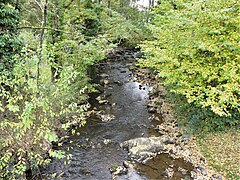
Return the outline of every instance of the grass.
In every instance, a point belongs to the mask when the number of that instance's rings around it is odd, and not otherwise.
[[[232,128],[223,132],[218,132],[206,134],[199,139],[198,142],[199,146],[205,157],[208,161],[209,165],[213,167],[216,171],[220,172],[223,176],[229,179],[235,180],[240,179],[240,155],[239,157],[240,149],[240,130],[237,130]]]
[[[211,111],[198,108],[191,105],[186,102],[185,98],[177,95],[172,94],[168,94],[168,98],[174,105],[175,103],[174,109],[177,115],[179,125],[183,126],[186,132],[187,133],[195,135],[197,138],[196,140],[199,148],[211,167],[221,174],[227,179],[234,180],[240,180],[240,131],[239,126],[240,120],[240,116],[238,111],[233,111],[232,116],[228,117],[218,117],[214,115]]]

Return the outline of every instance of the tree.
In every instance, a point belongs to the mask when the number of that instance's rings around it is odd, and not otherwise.
[[[12,57],[16,54],[20,52],[21,48],[21,41],[18,35],[18,28],[20,17],[18,4],[15,1],[11,0],[3,0],[0,4],[0,74],[5,70],[11,72],[15,63],[16,63],[15,59]]]
[[[164,84],[173,92],[183,95],[187,98],[189,103],[193,103],[197,106],[204,108],[209,108],[218,115],[224,116],[230,115],[232,110],[236,109],[239,113],[240,107],[240,76],[239,55],[240,49],[239,42],[240,38],[239,33],[240,29],[239,8],[239,3],[235,0],[221,0],[216,3],[210,0],[202,1],[201,3],[197,0],[192,1],[186,0],[171,1],[165,0],[154,10],[154,19],[149,27],[154,36],[154,40],[146,41],[142,46],[143,51],[145,51],[147,59],[140,61],[145,65],[154,69],[158,72],[159,76],[164,78]]]
[[[22,6],[21,14],[24,20],[21,23],[21,27],[18,27],[19,20],[19,12],[14,2],[9,0],[0,3],[0,27],[1,33],[0,50],[2,70],[11,72],[12,76],[0,75],[0,96],[6,99],[6,104],[0,103],[0,178],[7,179],[25,179],[26,174],[31,174],[39,171],[39,167],[47,165],[52,160],[49,158],[61,158],[66,157],[63,151],[53,150],[52,143],[60,144],[68,133],[75,133],[75,128],[82,126],[85,122],[86,111],[89,106],[87,99],[87,93],[92,92],[94,85],[90,83],[89,69],[97,63],[105,58],[108,51],[123,41],[134,41],[136,36],[141,38],[141,30],[129,20],[119,13],[107,8],[107,4],[93,2],[90,0],[83,1],[65,0],[55,0],[51,1],[47,0],[21,0]],[[18,55],[14,56],[20,49],[20,40],[19,47],[17,43],[18,28],[22,30],[20,34],[22,38],[24,47]],[[10,87],[11,91],[7,91],[2,85]],[[109,12],[113,13],[110,17]]]
[[[40,37],[40,51],[38,63],[37,68],[37,86],[39,87],[40,71],[40,67],[43,57],[43,46],[44,38],[45,28],[47,24],[47,20],[48,8],[48,0],[45,0],[44,6],[43,9],[42,21],[42,25]]]

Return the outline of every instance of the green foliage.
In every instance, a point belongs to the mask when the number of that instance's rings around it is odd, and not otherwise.
[[[239,31],[240,26],[239,5],[236,0],[221,0],[217,2],[209,0],[203,1],[193,0],[195,1],[183,0],[172,1],[164,0],[154,11],[154,19],[149,27],[153,34],[154,39],[146,42],[141,45],[142,49],[146,55],[146,59],[140,60],[141,65],[153,68],[158,72],[159,76],[164,78],[164,84],[172,90],[170,91],[183,95],[187,98],[189,103],[193,103],[198,106],[204,108],[210,107],[213,112],[221,116],[226,116],[231,114],[234,109],[239,113],[240,103],[240,64],[239,66],[240,58],[239,54],[240,50],[239,42],[240,38]]]
[[[21,48],[21,41],[19,37],[18,36],[18,32],[17,28],[19,23],[20,15],[19,17],[19,12],[16,7],[15,8],[14,1],[4,1],[0,2],[0,71],[1,73],[4,69],[11,70],[16,62],[11,58],[12,56],[13,55],[19,52]]]
[[[81,24],[82,25],[84,30],[83,29],[83,34],[87,35],[88,36],[96,36],[101,30],[101,13],[103,12],[104,8],[100,5],[99,4],[86,1],[81,5],[80,14],[80,16],[79,16]]]
[[[229,128],[233,128],[239,126],[240,119],[240,115],[236,109],[231,111],[231,116],[219,116],[213,112],[210,108],[204,108],[197,107],[192,104],[189,104],[184,96],[182,96],[174,94],[170,94],[168,98],[175,106],[174,108],[176,111],[177,116],[175,117],[178,119],[179,125],[184,125],[185,128],[186,126],[186,131],[191,134],[197,134],[204,135],[212,132],[225,131],[229,129]]]
[[[50,157],[60,158],[64,158],[64,152],[53,151],[51,143],[59,141],[59,136],[63,132],[72,127],[77,125],[81,126],[85,123],[84,118],[84,112],[87,108],[87,104],[79,105],[78,104],[80,100],[75,97],[71,96],[71,86],[73,86],[78,77],[76,72],[71,68],[65,68],[61,76],[61,80],[54,85],[41,84],[41,91],[38,91],[36,80],[32,75],[33,72],[30,72],[31,64],[27,64],[23,56],[22,62],[15,67],[13,73],[15,79],[10,79],[6,76],[1,75],[0,82],[12,88],[12,91],[10,92],[1,87],[1,97],[7,99],[6,105],[0,105],[1,112],[0,133],[1,135],[0,140],[1,144],[0,147],[1,151],[0,156],[0,176],[15,179],[22,177],[26,170],[30,168],[33,170],[40,166],[48,164],[50,160],[47,156],[48,153]],[[84,89],[78,92],[78,96],[82,96]],[[68,124],[67,129],[65,124]]]
[[[106,26],[103,26],[103,32],[107,32],[108,33],[114,37],[118,37],[117,41],[115,42],[120,42],[123,46],[132,47],[136,48],[135,47],[143,40],[147,38],[151,35],[148,30],[146,26],[149,17],[147,12],[142,12],[138,10],[138,8],[131,6],[131,1],[126,0],[122,0],[118,1],[111,1],[111,9],[109,13],[107,13],[111,15],[106,18],[107,17],[103,17],[103,20],[107,21],[102,23],[106,24]],[[109,1],[103,1],[107,6],[108,2]]]
[[[227,178],[231,180],[239,179],[240,177],[240,175],[238,174],[236,174],[230,170],[228,170],[227,173]]]
[[[24,46],[20,53],[20,43],[17,32],[19,21],[19,13],[10,1],[4,4],[0,2],[0,47],[1,69],[0,83],[0,178],[11,179],[24,179],[26,170],[37,171],[39,167],[47,165],[51,160],[51,158],[70,158],[63,151],[57,151],[52,148],[52,143],[61,145],[64,138],[70,133],[74,133],[77,127],[84,125],[85,121],[85,113],[89,106],[87,100],[89,92],[93,91],[94,85],[90,83],[89,69],[101,60],[105,59],[108,51],[124,41],[130,44],[137,44],[143,37],[143,33],[133,21],[127,19],[123,16],[100,4],[94,3],[90,0],[84,1],[71,1],[69,0],[49,1],[47,12],[47,21],[42,48],[39,45],[39,38],[42,27],[38,24],[42,24],[43,10],[43,4],[38,1],[28,1],[22,0],[22,13],[23,19],[20,25],[28,28],[21,31],[20,37],[23,39]],[[42,55],[40,64],[38,69],[39,57],[39,51]],[[39,69],[40,76],[38,80],[38,71]],[[7,75],[11,72],[12,76]]]
[[[109,40],[110,40],[117,43],[126,42],[131,45],[132,44],[137,44],[142,38],[143,40],[143,33],[141,29],[140,29],[130,21],[125,19],[124,16],[120,15],[119,13],[113,12],[111,17],[106,17],[103,22],[103,32],[105,32],[105,34],[109,34]]]

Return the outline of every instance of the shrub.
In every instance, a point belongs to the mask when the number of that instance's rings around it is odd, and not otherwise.
[[[240,26],[239,5],[236,0],[221,0],[217,2],[209,0],[203,1],[194,0],[194,1],[185,0],[169,1],[161,1],[159,6],[154,10],[154,19],[149,27],[153,34],[154,40],[145,41],[141,46],[146,55],[146,59],[139,60],[142,65],[153,68],[158,72],[158,76],[165,78],[164,83],[172,92],[183,95],[187,98],[189,103],[193,103],[198,106],[204,108],[210,107],[213,112],[221,116],[225,116],[230,115],[231,110],[236,109],[239,113],[240,103],[240,55],[239,57],[240,47],[239,43],[240,37],[239,31]]]

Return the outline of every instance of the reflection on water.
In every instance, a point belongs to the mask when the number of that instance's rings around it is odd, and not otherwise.
[[[47,168],[43,170],[43,178],[48,179],[55,179],[50,175],[55,172],[57,179],[100,180],[107,180],[112,178],[109,169],[114,166],[122,165],[123,161],[128,159],[127,152],[122,150],[119,145],[121,143],[127,140],[143,136],[147,137],[156,134],[152,126],[156,125],[158,122],[150,120],[152,115],[148,113],[147,106],[149,87],[139,88],[140,82],[134,82],[131,76],[132,72],[127,67],[129,64],[128,60],[118,62],[116,61],[108,64],[103,68],[101,73],[105,73],[109,75],[109,84],[105,88],[104,92],[110,104],[102,105],[97,104],[95,100],[91,100],[92,106],[97,108],[99,110],[103,110],[107,113],[115,116],[115,119],[109,122],[103,122],[95,117],[90,118],[86,125],[78,130],[79,136],[75,135],[70,138],[71,143],[64,144],[60,149],[64,150],[73,155],[72,156],[71,163],[66,165],[60,160],[54,160]],[[158,157],[152,160],[146,165],[139,165],[137,170],[130,170],[127,175],[119,177],[119,179],[141,180],[150,179],[154,179],[160,177],[163,163],[170,161],[173,165],[176,161],[166,157],[159,160]],[[157,169],[149,167],[157,167]]]
[[[158,155],[154,158],[146,162],[148,163],[144,164],[139,164],[137,167],[137,169],[142,173],[140,174],[144,175],[150,179],[169,179],[168,175],[171,175],[171,171],[173,171],[171,179],[175,180],[186,179],[190,179],[191,173],[190,175],[190,171],[194,170],[191,163],[186,163],[184,160],[180,159],[174,159],[168,156],[170,155],[167,154],[162,154]],[[169,172],[166,172],[166,169],[169,169]]]

